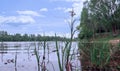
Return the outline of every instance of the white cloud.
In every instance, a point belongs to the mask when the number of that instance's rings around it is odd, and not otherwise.
[[[73,8],[67,8],[63,11],[66,13],[70,12],[72,9]]]
[[[76,2],[73,2],[72,6],[74,9],[76,14],[79,15],[80,15],[83,7],[83,2],[87,1],[85,0],[76,0]]]
[[[17,11],[18,14],[22,15],[35,16],[43,17],[45,16],[38,14],[40,13],[33,11],[31,11],[27,10],[29,11],[26,10],[24,11]]]
[[[71,11],[73,9],[70,8],[62,7],[58,7],[53,10],[60,10],[66,13],[67,12]]]
[[[82,8],[83,6],[80,7],[78,3],[75,3],[71,6],[73,6],[74,11],[76,15],[76,16],[80,16],[80,14],[82,10]],[[63,13],[68,13],[73,10],[71,9],[73,8],[68,8],[62,7],[64,8],[60,7],[58,7],[53,10],[59,10],[65,12]]]
[[[67,8],[63,7],[58,7],[53,10],[65,10]]]
[[[73,8],[75,12],[77,17],[80,16],[83,6],[83,2],[87,0],[57,0],[55,1],[59,1],[72,2],[73,3],[72,6],[73,7],[71,8],[63,7],[58,7],[53,10],[60,10],[66,13],[67,13],[72,10],[72,9]]]
[[[78,1],[76,0],[76,2],[73,2],[72,6],[76,15],[76,17],[80,16],[81,14],[81,13],[83,6],[83,2],[86,0],[83,0],[79,1],[81,0]],[[68,12],[72,10],[72,8],[68,8],[64,11],[67,12]]]
[[[0,16],[0,24],[3,23],[35,23],[35,20],[30,16],[26,16],[20,15],[22,16]]]
[[[83,6],[83,2],[76,2],[74,3],[73,3],[72,7],[73,7],[75,12],[77,16],[80,16]]]
[[[46,8],[41,8],[40,11],[43,12],[47,12],[49,10]]]

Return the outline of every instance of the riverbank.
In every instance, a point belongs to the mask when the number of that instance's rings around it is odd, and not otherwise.
[[[89,40],[85,39],[87,40],[81,40],[81,42],[79,42],[79,46],[80,48],[82,68],[83,70],[81,71],[99,71],[97,70],[106,71],[119,71],[120,69],[120,60],[119,62],[120,58],[120,37],[119,33],[117,36],[114,36],[110,34],[109,35],[103,34],[101,35],[105,35],[103,36],[100,35],[102,34],[98,35],[96,35],[98,36]]]

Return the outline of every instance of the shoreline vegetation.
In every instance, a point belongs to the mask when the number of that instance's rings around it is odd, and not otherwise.
[[[80,53],[81,59],[80,58],[81,62],[82,71],[120,71],[120,37],[120,0],[88,0],[84,2],[83,7],[81,14],[80,25],[77,27],[79,31],[78,39],[79,37],[79,43],[78,45]]]
[[[71,39],[69,38],[57,36],[56,37],[54,36],[43,36],[39,34],[37,35],[33,34],[27,35],[29,34],[24,34],[22,35],[18,33],[12,35],[7,33],[6,31],[0,31],[0,42],[7,41],[7,42],[12,41],[45,41],[43,40],[50,41],[57,41],[55,40],[60,41],[68,41]],[[77,41],[77,38],[74,38],[73,41]]]

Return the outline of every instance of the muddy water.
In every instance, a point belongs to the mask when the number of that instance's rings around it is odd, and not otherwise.
[[[43,50],[43,46],[42,44],[44,43],[40,42],[42,43],[36,42],[0,42],[0,71],[38,71],[37,66],[37,62],[36,57],[34,53],[35,46],[36,48],[40,48],[36,50],[39,50],[40,62],[42,62],[43,54],[44,53]],[[45,51],[45,61],[46,67],[48,71],[59,71],[58,61],[57,56],[55,50],[56,50],[55,47],[55,43],[53,42],[47,42],[47,47]],[[73,60],[71,61],[76,68],[80,71],[80,62],[77,57],[78,56],[74,56]],[[60,50],[59,48],[60,56],[62,56],[62,52],[61,51],[62,47],[64,47],[64,43],[60,42],[59,41]],[[73,50],[75,50],[76,53],[77,51],[77,43],[75,41],[73,44],[73,48],[74,46],[76,49],[73,49],[71,51],[71,55],[73,52]],[[16,61],[16,66],[15,63],[15,59]]]

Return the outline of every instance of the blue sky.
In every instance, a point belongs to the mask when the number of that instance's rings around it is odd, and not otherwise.
[[[69,11],[73,8],[74,8],[76,14],[75,18],[78,19],[80,18],[80,13],[82,9],[84,0],[0,0],[0,30],[2,30],[6,31],[11,34],[19,33],[23,34],[27,33],[28,34],[41,34],[45,33],[47,35],[54,35],[56,33],[60,36],[69,36],[69,32],[70,32],[68,23],[65,21],[69,21],[70,17]],[[79,20],[76,21],[75,26],[79,24]]]

